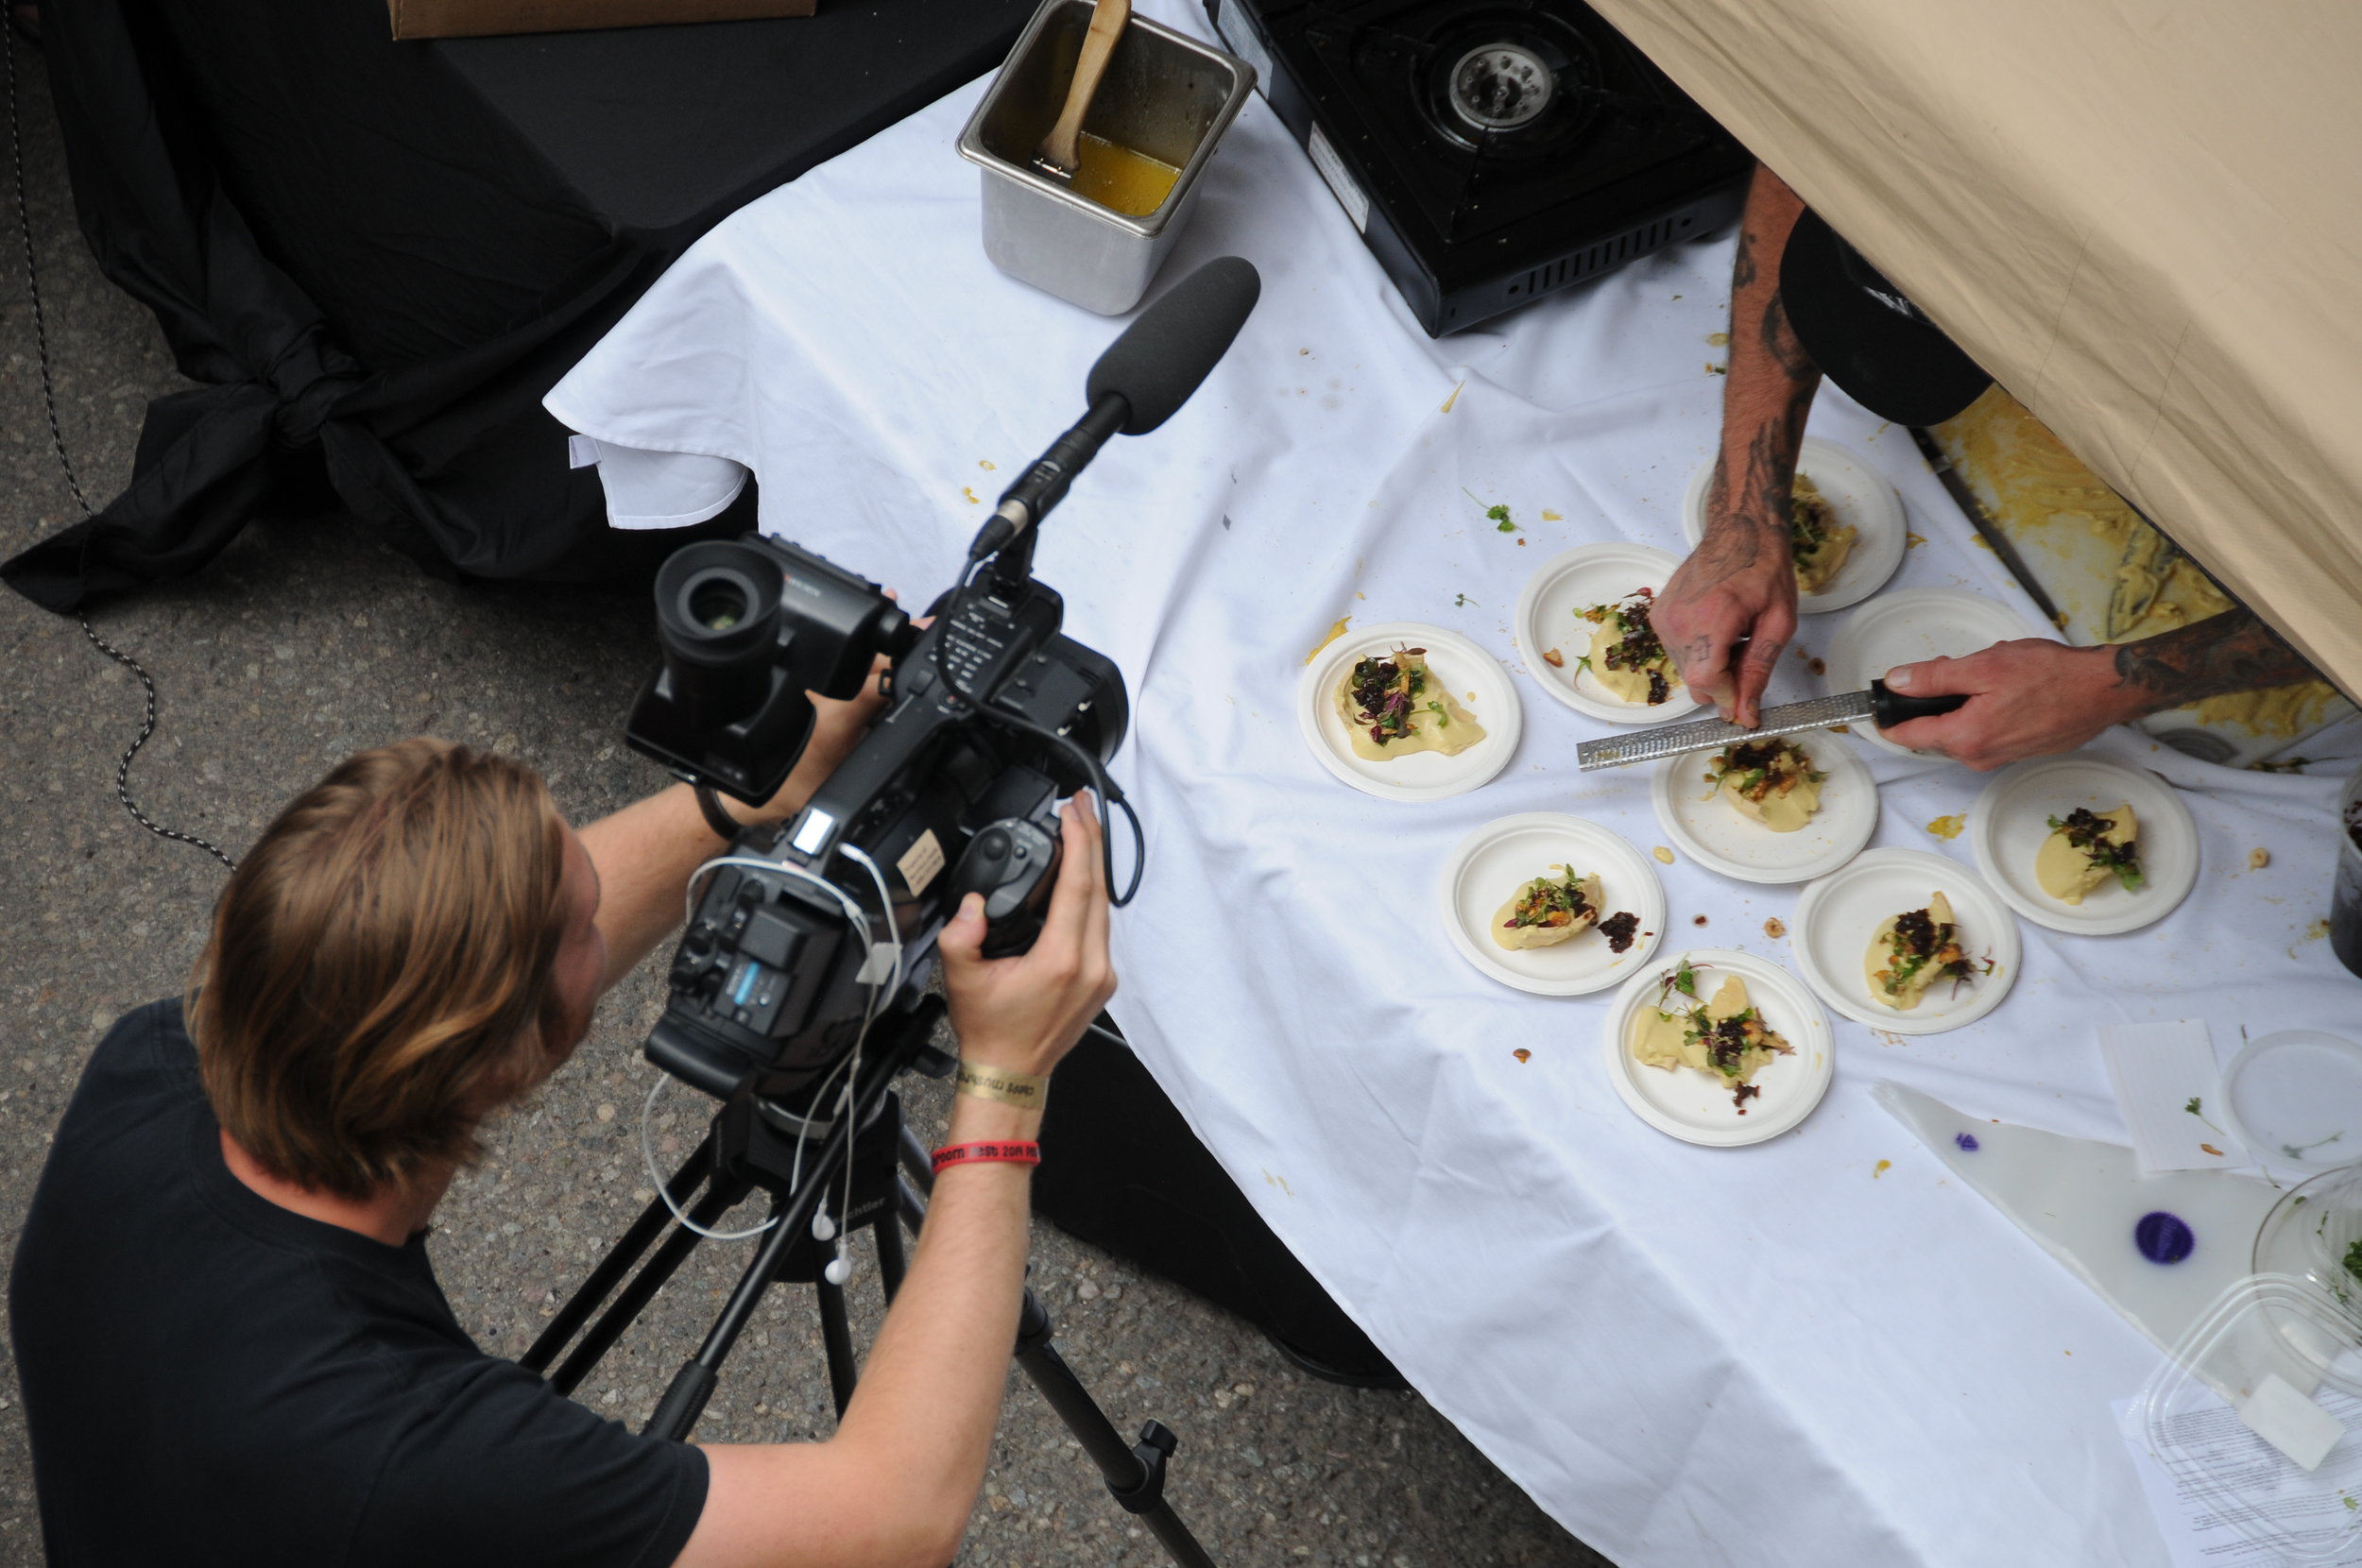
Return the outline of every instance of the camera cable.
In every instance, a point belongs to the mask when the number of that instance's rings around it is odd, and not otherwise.
[[[1102,850],[1104,875],[1113,908],[1126,907],[1136,895],[1144,871],[1145,850],[1144,832],[1136,811],[1096,757],[1070,738],[984,701],[942,660],[943,642],[935,642],[933,657],[937,673],[953,692],[987,720],[1034,735],[1065,750],[1093,782],[1103,836]],[[1111,810],[1121,810],[1128,821],[1135,845],[1135,862],[1130,879],[1120,895],[1114,894],[1116,884]],[[975,560],[951,595],[942,619],[955,624],[963,603],[977,576],[992,557]]]
[[[862,936],[864,949],[873,963],[878,946],[867,914],[845,890],[802,867],[750,856],[726,855],[704,861],[689,877],[685,891],[684,923],[693,921],[700,886],[709,872],[729,865],[793,877],[832,895]],[[851,1115],[851,1090],[858,1078],[864,1044],[883,998],[898,993],[905,973],[904,947],[898,929],[890,946],[893,959],[890,974],[868,981],[870,995],[850,1051],[823,1079],[813,1103],[819,1110],[840,1075],[848,1075],[838,1094],[846,1115]],[[640,1129],[641,1150],[651,1183],[677,1223],[700,1236],[714,1240],[743,1240],[763,1234],[777,1223],[776,1215],[752,1227],[731,1232],[712,1231],[692,1220],[672,1197],[656,1163],[651,1128],[654,1108],[667,1080],[659,1074],[643,1104]],[[883,914],[892,929],[892,907],[883,875],[873,860],[855,846],[839,846],[867,869],[878,889]],[[801,1161],[813,1118],[799,1118],[790,1179],[790,1192],[801,1185]],[[826,1243],[835,1237],[834,1224],[821,1208],[813,1215],[813,1239]],[[852,1141],[848,1136],[841,1212],[851,1212]],[[840,1254],[828,1266],[832,1284],[849,1276],[849,1262]]]
[[[8,84],[9,120],[15,204],[19,222],[41,387],[53,452],[73,499],[85,520],[94,517],[63,442],[57,406],[43,305],[38,282],[38,264],[29,216],[16,63],[16,41],[12,28],[0,43]],[[145,710],[139,733],[118,758],[114,782],[119,802],[139,826],[158,837],[202,849],[234,873],[237,861],[218,846],[200,836],[167,827],[154,821],[137,805],[128,792],[128,774],[134,758],[157,730],[158,691],[150,673],[133,657],[97,634],[86,613],[75,617],[83,634],[99,652],[130,671],[143,686]]]

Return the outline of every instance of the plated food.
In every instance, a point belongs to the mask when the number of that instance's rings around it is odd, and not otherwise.
[[[1569,941],[1601,921],[1603,892],[1597,875],[1579,875],[1564,865],[1554,865],[1551,872],[1520,884],[1494,916],[1492,939],[1505,949],[1532,949]]]
[[[1343,621],[1304,660],[1294,699],[1298,730],[1314,759],[1333,776],[1362,793],[1400,802],[1432,802],[1472,791],[1497,776],[1516,751],[1523,723],[1516,688],[1498,657],[1459,633],[1426,623],[1393,622],[1361,627]]]
[[[1619,991],[1600,1029],[1601,1065],[1619,1098],[1639,1118],[1673,1137],[1710,1147],[1736,1147],[1774,1138],[1803,1121],[1822,1099],[1834,1074],[1833,1043],[1827,1017],[1810,989],[1778,963],[1752,953],[1726,949],[1695,949],[1641,966]]]
[[[1617,601],[1588,605],[1574,612],[1578,620],[1593,626],[1587,652],[1577,660],[1612,696],[1625,703],[1660,707],[1673,695],[1675,681],[1672,659],[1649,620],[1655,590],[1643,585]],[[1556,648],[1544,649],[1544,660],[1564,662],[1564,655]]]
[[[1997,895],[2027,920],[2072,934],[2098,936],[2135,930],[2171,914],[2194,887],[2200,868],[2200,845],[2195,824],[2175,788],[2150,770],[2095,750],[2018,763],[1994,775],[1968,814],[1968,835],[1979,871]]]
[[[1883,588],[1901,564],[1908,543],[1905,513],[1897,492],[1865,459],[1857,461],[1854,450],[1816,436],[1802,442],[1789,503],[1790,543],[1801,614],[1825,613],[1853,605]],[[1705,510],[1715,468],[1711,459],[1696,469],[1684,501],[1683,522],[1687,541],[1694,547],[1703,537]]]
[[[1793,832],[1803,828],[1819,809],[1821,789],[1829,776],[1796,740],[1777,737],[1735,742],[1713,755],[1704,778],[1717,794],[1741,815],[1774,832]]]
[[[2113,882],[2128,893],[2138,892],[2146,880],[2140,865],[2137,815],[2128,802],[2105,812],[2095,812],[2087,807],[2073,807],[2063,818],[2053,814],[2046,819],[2051,831],[2035,854],[2033,873],[2043,892],[2069,906],[2080,906],[2088,895]]]
[[[1662,993],[1656,1005],[1635,1012],[1631,1026],[1631,1054],[1641,1064],[1669,1071],[1685,1067],[1716,1075],[1732,1093],[1734,1109],[1744,1116],[1747,1101],[1760,1095],[1754,1077],[1780,1055],[1793,1054],[1793,1046],[1766,1024],[1750,998],[1744,979],[1733,973],[1713,981],[1711,998],[1702,998],[1700,968],[1686,958],[1662,977]]]
[[[1615,724],[1653,724],[1681,717],[1699,707],[1651,624],[1654,598],[1676,567],[1673,557],[1662,551],[1621,539],[1581,545],[1545,561],[1520,590],[1513,625],[1527,672],[1555,700],[1591,718]]]
[[[1994,963],[1989,958],[1981,963],[1971,958],[1962,943],[1950,901],[1942,891],[1935,891],[1925,907],[1888,916],[1874,930],[1863,962],[1871,999],[1900,1012],[1913,1010],[1938,981],[1950,981],[1955,997],[1961,987],[1992,970]]]
[[[1820,594],[1834,581],[1852,554],[1859,530],[1840,520],[1834,507],[1808,474],[1798,470],[1791,486],[1790,537],[1793,568],[1800,595]]]
[[[1873,849],[1805,889],[1789,922],[1789,951],[1813,992],[1837,1012],[1890,1034],[1930,1034],[1962,1028],[1990,1014],[2011,992],[2022,958],[2020,932],[2009,909],[1977,876],[1949,858],[1923,850]]]
[[[1879,790],[1869,770],[1843,738],[1824,731],[1776,738],[1788,750],[1776,760],[1747,750],[1769,742],[1744,741],[1719,754],[1674,756],[1655,763],[1651,783],[1652,803],[1661,828],[1693,861],[1722,876],[1760,884],[1802,883],[1836,871],[1862,850],[1877,828]],[[1782,793],[1779,778],[1755,779],[1754,773],[1775,770],[1794,781]]]
[[[1337,686],[1335,697],[1339,712],[1350,731],[1355,755],[1370,760],[1393,760],[1428,750],[1453,757],[1482,741],[1486,731],[1427,666],[1427,651],[1423,646],[1364,656],[1353,661]]]
[[[1539,995],[1576,996],[1613,985],[1647,961],[1666,926],[1666,902],[1652,861],[1610,829],[1585,819],[1555,813],[1523,813],[1487,824],[1463,839],[1447,861],[1437,888],[1439,912],[1449,942],[1475,969],[1504,984]]]

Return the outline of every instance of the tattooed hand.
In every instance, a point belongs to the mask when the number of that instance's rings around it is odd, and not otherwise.
[[[2121,645],[2074,649],[2044,639],[2006,641],[1961,659],[1940,659],[1897,668],[1885,677],[1894,690],[1916,696],[1968,692],[1972,700],[1950,714],[1903,724],[1882,733],[1900,745],[1943,752],[1977,771],[1991,771],[2020,759],[2074,750],[2110,725],[2212,696],[2315,679],[2317,673],[2250,610],[2236,608],[2183,627]]]
[[[1670,654],[1685,683],[1698,696],[1715,702],[1723,718],[1750,725],[1757,722],[1757,707],[1771,673],[1797,625],[1797,592],[1788,533],[1737,511],[1718,512],[1710,505],[1708,527],[1699,547],[1682,563],[1658,595],[1651,621]],[[1724,487],[1719,473],[1712,490],[1719,498]]]
[[[1776,175],[1759,165],[1749,192],[1734,264],[1730,359],[1724,380],[1721,447],[1708,498],[1703,537],[1658,596],[1652,619],[1687,687],[1717,704],[1723,718],[1750,726],[1758,722],[1758,701],[1796,624],[1797,600],[1788,521],[1796,458],[1821,372],[1802,348],[1788,322],[1777,290],[1779,262],[1803,203]]]
[[[1977,772],[1993,771],[2024,758],[2072,751],[2110,726],[2154,710],[2139,691],[2123,686],[2115,671],[2115,648],[2075,648],[2048,639],[2029,639],[2002,642],[1962,658],[1942,658],[1895,668],[1884,677],[1892,690],[1913,696],[1969,693],[1969,703],[1950,713],[1906,723],[1881,732],[1887,740],[1916,750],[1939,752]]]

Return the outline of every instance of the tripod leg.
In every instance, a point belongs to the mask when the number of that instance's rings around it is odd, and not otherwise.
[[[670,1234],[646,1266],[623,1289],[615,1301],[591,1326],[582,1341],[551,1376],[552,1387],[561,1394],[570,1394],[639,1314],[702,1238],[685,1226]],[[693,1222],[709,1227],[752,1190],[745,1182],[728,1178],[710,1187],[688,1214]]]
[[[1162,1496],[1168,1460],[1177,1446],[1177,1438],[1157,1421],[1145,1423],[1138,1444],[1126,1446],[1109,1420],[1052,1343],[1053,1328],[1047,1314],[1029,1289],[1024,1299],[1017,1355],[1019,1366],[1097,1466],[1111,1494],[1126,1510],[1141,1518],[1180,1568],[1213,1568],[1213,1559]]]
[[[903,1238],[898,1218],[889,1216],[881,1219],[871,1228],[879,1262],[881,1285],[886,1302],[890,1305],[899,1289],[908,1268]]]
[[[932,1158],[922,1143],[905,1124],[899,1130],[898,1141],[898,1156],[905,1175],[922,1193],[931,1187],[933,1176]]]
[[[671,1218],[671,1210],[661,1197],[653,1200],[561,1307],[519,1363],[530,1372],[541,1372],[651,1244]],[[712,1138],[710,1133],[667,1183],[666,1191],[675,1205],[683,1204],[706,1177]]]
[[[824,1279],[815,1286],[827,1364],[836,1412],[841,1421],[851,1401],[858,1374],[849,1324],[849,1317],[843,1288]]]
[[[1141,1518],[1180,1568],[1215,1568],[1211,1558],[1162,1495],[1169,1459],[1177,1447],[1177,1438],[1158,1421],[1145,1423],[1139,1442],[1127,1447],[1113,1423],[1055,1349],[1053,1324],[1029,1287],[1024,1293],[1016,1355],[1018,1365],[1100,1471],[1109,1491],[1124,1509]],[[912,1180],[897,1183],[904,1217],[916,1231],[924,1221],[927,1207],[920,1191],[931,1185],[932,1172],[922,1146],[905,1130],[902,1141],[903,1163]]]

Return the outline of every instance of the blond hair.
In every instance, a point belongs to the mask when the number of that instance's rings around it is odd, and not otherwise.
[[[561,1045],[562,1008],[551,977],[566,921],[560,895],[567,829],[541,778],[522,763],[445,741],[421,738],[355,755],[283,810],[243,861],[222,895],[194,980],[188,1017],[205,1088],[220,1123],[266,1171],[301,1186],[359,1200],[436,1163],[474,1158],[476,1121],[538,1081],[546,1051]]]

